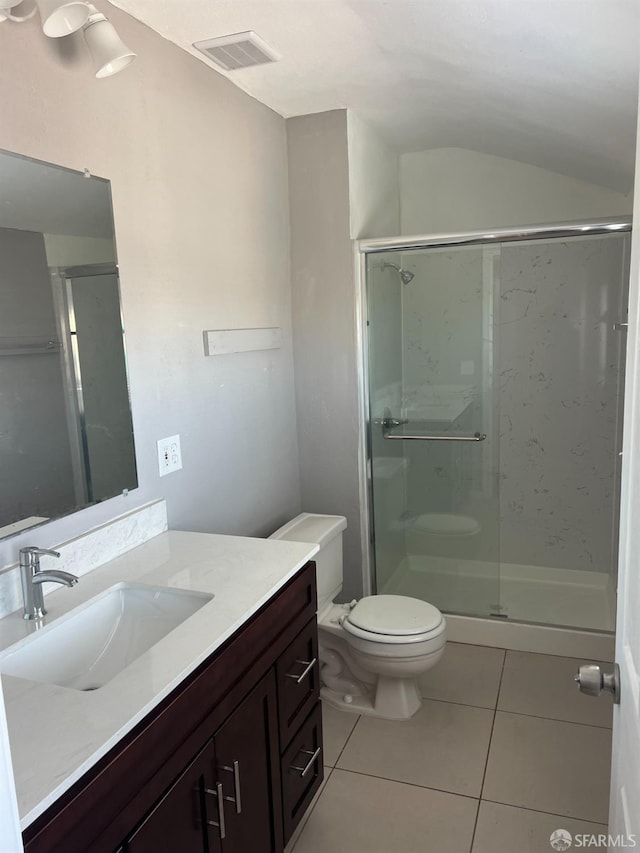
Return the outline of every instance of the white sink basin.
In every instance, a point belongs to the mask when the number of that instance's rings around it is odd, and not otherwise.
[[[43,628],[0,655],[0,673],[85,691],[98,689],[107,683],[126,667],[212,599],[214,595],[177,589],[126,584],[119,584]]]

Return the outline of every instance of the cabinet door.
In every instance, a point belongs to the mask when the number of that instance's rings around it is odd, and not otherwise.
[[[282,849],[282,816],[275,680],[274,672],[270,671],[215,734],[214,738],[216,758],[217,781],[223,785],[225,818],[225,837],[222,841],[222,853],[279,853]]]
[[[126,842],[125,849],[128,853],[193,853],[217,853],[214,839],[217,829],[208,825],[207,819],[217,821],[215,809],[208,808],[213,814],[207,815],[206,790],[211,787],[212,776],[215,760],[213,741],[209,741]]]

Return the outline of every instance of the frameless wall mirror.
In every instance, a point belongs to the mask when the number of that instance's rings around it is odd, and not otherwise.
[[[135,456],[119,292],[110,185],[106,180],[9,153],[0,151],[0,538],[104,500],[137,486]]]

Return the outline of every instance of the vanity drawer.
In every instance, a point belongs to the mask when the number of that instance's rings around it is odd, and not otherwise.
[[[318,631],[315,615],[287,648],[278,659],[276,667],[278,698],[279,727],[281,751],[285,749],[293,736],[313,708],[319,697],[320,685],[318,647]]]
[[[282,776],[284,843],[287,844],[299,822],[319,788],[323,778],[322,704],[318,701],[313,710],[282,756],[281,764]]]

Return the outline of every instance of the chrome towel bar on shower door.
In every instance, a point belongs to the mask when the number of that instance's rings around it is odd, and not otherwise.
[[[382,436],[387,440],[414,440],[437,441],[449,441],[480,442],[486,440],[486,434],[478,432],[471,436],[459,435],[429,435],[407,434],[395,434],[384,431]]]

